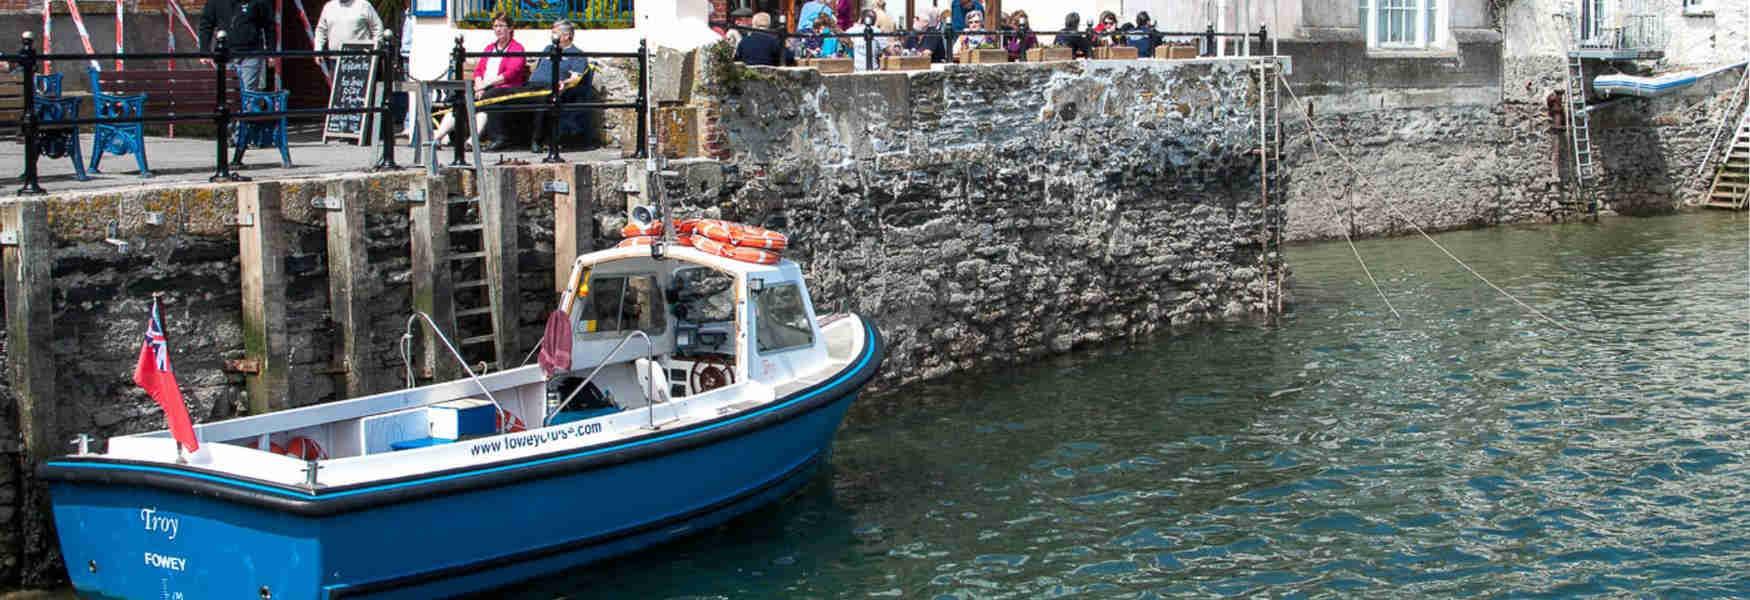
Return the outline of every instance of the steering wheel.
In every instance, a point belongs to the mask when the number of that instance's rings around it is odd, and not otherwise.
[[[734,374],[727,361],[722,358],[702,358],[693,364],[689,374],[689,385],[694,394],[705,393],[734,383]]]

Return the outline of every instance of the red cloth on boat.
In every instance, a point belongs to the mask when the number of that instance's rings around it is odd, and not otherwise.
[[[148,327],[133,377],[134,382],[142,388],[158,403],[165,414],[168,427],[174,439],[190,452],[198,450],[199,444],[172,369],[157,298],[153,298]]]
[[[547,376],[570,369],[572,357],[572,329],[568,315],[562,311],[556,309],[550,315],[545,327],[545,333],[540,347],[538,362]]]

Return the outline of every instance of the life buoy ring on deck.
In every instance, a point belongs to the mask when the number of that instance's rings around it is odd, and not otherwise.
[[[521,418],[507,409],[500,409],[497,426],[500,431],[507,432],[521,432],[526,430],[526,425]]]
[[[695,236],[693,240],[694,246],[704,252],[740,261],[768,265],[777,264],[780,260],[780,256],[777,252],[755,248],[736,246],[708,237]]]
[[[299,436],[290,439],[284,447],[277,444],[270,444],[270,451],[274,453],[301,459],[306,461],[327,459],[328,455],[320,445],[309,437]]]
[[[697,228],[701,221],[698,219],[684,219],[677,222],[677,233],[685,235],[689,235],[695,233]]]
[[[701,220],[696,225],[696,233],[723,243],[740,247],[773,250],[782,250],[787,248],[788,241],[786,235],[760,227],[720,220]]]
[[[640,235],[640,236],[629,237],[616,244],[616,248],[648,246],[653,244],[659,237],[651,236]]]
[[[662,234],[665,228],[662,221],[655,221],[647,223],[641,224],[633,222],[622,227],[621,232],[623,238],[634,238],[640,236],[658,236]]]

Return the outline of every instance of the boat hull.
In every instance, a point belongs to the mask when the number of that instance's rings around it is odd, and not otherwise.
[[[57,525],[73,586],[85,596],[139,598],[431,598],[477,592],[658,544],[723,522],[795,491],[826,461],[835,430],[880,360],[879,339],[871,332],[863,357],[830,381],[779,399],[765,409],[620,444],[468,471],[298,498],[275,489],[250,490],[250,484],[185,469],[71,460],[47,466]]]

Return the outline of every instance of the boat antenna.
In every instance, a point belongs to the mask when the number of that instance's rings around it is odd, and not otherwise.
[[[663,170],[667,166],[663,156],[659,151],[657,141],[659,137],[656,129],[658,122],[654,117],[655,112],[647,96],[640,119],[645,121],[645,140],[647,189],[654,199],[657,212],[657,220],[663,225],[661,234],[656,242],[651,245],[651,257],[658,260],[663,258],[663,246],[674,241],[676,222],[670,215],[666,190],[664,185]],[[642,86],[646,91],[652,89],[652,69],[647,67],[641,70]]]

